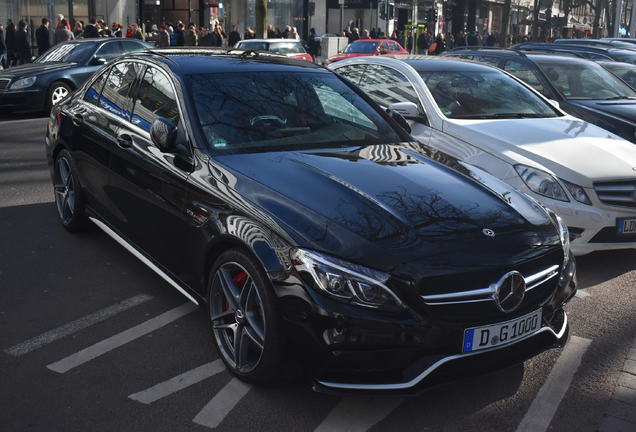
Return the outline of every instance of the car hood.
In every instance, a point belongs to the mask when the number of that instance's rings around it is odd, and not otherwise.
[[[545,212],[505,184],[507,199],[526,201],[524,215],[514,209],[500,196],[470,178],[469,170],[443,154],[439,157],[464,172],[456,171],[427,157],[424,147],[415,143],[390,145],[377,145],[343,149],[244,154],[215,157],[211,167],[212,172],[226,171],[225,182],[253,207],[253,215],[267,216],[263,222],[283,234],[298,246],[316,250],[386,271],[401,269],[407,275],[444,273],[451,269],[480,268],[518,262],[543,253],[560,244],[554,225]],[[483,232],[487,227],[497,233],[495,237],[487,237]]]
[[[636,100],[632,99],[625,99],[621,100],[568,100],[568,103],[584,109],[592,110],[597,112],[606,113],[624,120],[634,123],[636,123]]]
[[[622,178],[633,178],[636,165],[636,146],[629,142],[605,130],[586,122],[569,116],[559,118],[533,119],[477,120],[457,120],[449,119],[444,126],[445,132],[472,144],[512,164],[521,163],[546,168],[556,175],[568,181],[590,188],[595,181]]]
[[[76,66],[76,63],[31,63],[10,68],[1,72],[0,77],[24,77],[66,69]]]

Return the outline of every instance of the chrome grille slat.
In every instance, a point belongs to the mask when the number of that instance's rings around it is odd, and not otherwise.
[[[619,181],[599,183],[595,183],[594,186],[595,191],[600,201],[607,205],[624,206],[632,207],[636,206],[636,181],[630,180],[629,181],[623,180],[624,181]]]
[[[11,80],[10,78],[4,78],[0,79],[0,90],[6,90]]]
[[[472,290],[441,294],[431,294],[421,296],[425,303],[432,306],[439,305],[460,304],[480,302],[493,301],[493,288],[484,288]],[[526,292],[527,292],[544,283],[558,275],[559,265],[553,265],[541,271],[528,276],[524,276],[526,284]]]

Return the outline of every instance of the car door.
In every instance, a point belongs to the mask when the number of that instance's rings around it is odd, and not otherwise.
[[[164,153],[152,143],[150,132],[153,122],[160,117],[169,119],[179,125],[180,117],[175,88],[167,74],[155,66],[146,66],[140,76],[139,82],[132,93],[132,108],[131,119],[123,124],[118,132],[117,139],[119,143],[111,163],[113,179],[113,200],[121,217],[118,222],[122,232],[134,243],[160,265],[181,280],[188,280],[188,259],[185,253],[193,219],[186,212],[186,179],[192,168],[171,153]]]
[[[392,104],[400,102],[411,102],[416,104],[422,114],[425,114],[422,104],[412,83],[402,72],[388,66],[376,64],[368,64],[359,81],[358,86],[377,103],[384,108],[388,108]],[[432,130],[430,126],[419,121],[408,120],[411,130],[411,134],[421,142],[426,144],[430,138]]]

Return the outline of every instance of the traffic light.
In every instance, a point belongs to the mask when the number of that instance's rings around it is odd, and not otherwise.
[[[437,22],[438,20],[438,9],[432,9],[432,22]]]

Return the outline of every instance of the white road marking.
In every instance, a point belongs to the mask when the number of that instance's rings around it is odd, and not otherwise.
[[[366,431],[389,415],[395,409],[402,403],[402,399],[376,398],[343,398],[314,431],[315,432],[362,432]]]
[[[4,352],[13,356],[20,356],[24,355],[60,339],[70,335],[114,316],[133,307],[153,299],[151,295],[141,294],[129,298],[66,324],[46,332],[40,335],[18,344],[4,350]]]
[[[206,379],[226,370],[222,360],[218,359],[214,361],[203,365],[181,374],[142,391],[129,395],[129,398],[145,404],[149,404]]]
[[[250,384],[245,383],[237,378],[231,378],[233,379],[220,390],[194,418],[193,422],[206,427],[212,428],[216,428],[238,403],[248,392],[251,388]]]
[[[581,298],[585,298],[591,296],[591,295],[587,290],[583,289],[578,289],[575,294],[576,297]]]
[[[11,120],[3,120],[1,123],[4,125],[16,123],[33,122],[39,121],[40,122],[46,121],[49,117],[42,117],[38,118],[21,119]]]
[[[198,307],[190,303],[186,303],[179,306],[153,318],[90,346],[78,352],[51,364],[47,365],[47,368],[55,372],[64,373],[123,345],[158,329],[174,321],[191,312]]]
[[[548,428],[555,413],[561,401],[568,389],[575,373],[581,362],[582,358],[592,341],[589,339],[573,336],[564,349],[545,382],[535,398],[528,411],[517,428],[516,432],[545,432]]]

